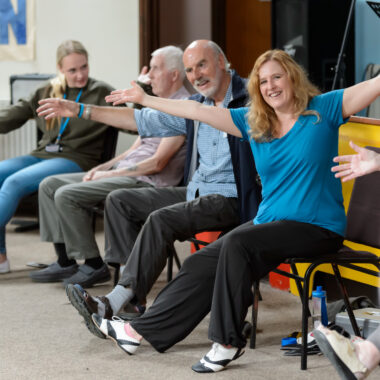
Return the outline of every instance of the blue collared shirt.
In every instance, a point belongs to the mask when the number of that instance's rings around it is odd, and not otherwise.
[[[197,146],[199,157],[199,165],[187,187],[187,200],[191,200],[195,198],[197,190],[200,196],[212,194],[220,194],[226,197],[237,197],[237,191],[234,177],[229,145],[226,133],[215,129],[204,123],[199,124],[197,139]],[[141,137],[149,137],[154,136],[165,137],[186,134],[186,127],[184,119],[173,116],[154,110],[148,108],[144,108],[140,110],[134,110],[134,114],[138,130]],[[232,88],[231,81],[221,106],[227,108],[232,98]],[[215,105],[212,99],[206,98],[203,103],[207,105]]]

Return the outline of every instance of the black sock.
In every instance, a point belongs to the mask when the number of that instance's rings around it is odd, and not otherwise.
[[[68,258],[66,250],[65,245],[64,243],[54,243],[54,247],[56,252],[58,256],[58,264],[62,267],[67,267],[76,264],[76,261]]]
[[[100,269],[103,265],[104,263],[101,257],[99,256],[94,258],[88,259],[86,259],[84,264],[85,264],[95,269]]]

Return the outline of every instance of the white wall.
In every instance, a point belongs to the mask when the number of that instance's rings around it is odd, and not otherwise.
[[[82,42],[89,52],[90,76],[108,83],[116,88],[125,88],[132,79],[136,78],[139,71],[139,13],[138,0],[36,0],[35,18],[36,28],[35,60],[27,62],[0,61],[0,101],[10,100],[9,76],[14,74],[37,73],[56,73],[55,55],[57,46],[65,39],[76,39]],[[120,139],[124,141],[124,136]]]

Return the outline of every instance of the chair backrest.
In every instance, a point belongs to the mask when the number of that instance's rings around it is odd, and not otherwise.
[[[366,116],[372,118],[380,118],[380,99],[379,97],[371,103],[368,107],[366,111]],[[380,74],[380,64],[375,64],[371,63],[367,65],[365,72],[365,80],[373,78]]]
[[[119,130],[118,129],[113,127],[109,127],[106,132],[104,142],[104,147],[103,152],[101,157],[101,161],[102,163],[107,161],[111,159],[115,156],[115,154],[117,143]]]
[[[373,247],[380,248],[380,172],[374,172],[374,173],[361,177],[356,178],[353,188],[347,214],[347,224],[346,239],[362,244],[368,245]],[[368,147],[367,148],[380,153],[380,148]]]

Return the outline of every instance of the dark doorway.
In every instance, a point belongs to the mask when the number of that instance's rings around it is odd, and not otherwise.
[[[160,47],[172,44],[184,48],[192,41],[196,39],[210,39],[216,42],[225,52],[233,67],[243,76],[248,75],[256,58],[263,52],[271,47],[271,2],[261,0],[241,0],[237,1],[227,0],[140,0],[140,65],[148,65],[151,52]]]

